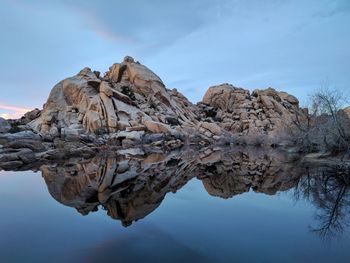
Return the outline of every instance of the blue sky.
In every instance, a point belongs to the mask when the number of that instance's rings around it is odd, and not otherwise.
[[[62,79],[75,74],[85,66],[104,72],[115,62],[120,62],[125,55],[131,55],[159,75],[169,88],[177,88],[193,102],[200,101],[208,87],[216,84],[227,83],[252,90],[259,88],[273,87],[290,93],[298,97],[302,103],[306,102],[308,94],[326,82],[348,94],[350,93],[350,0],[292,0],[262,0],[194,0],[178,1],[156,0],[142,1],[130,0],[126,1],[50,0],[0,0],[0,25],[1,31],[0,54],[0,73],[1,92],[0,101],[0,116],[17,116],[28,109],[39,107],[45,102],[52,87]]]

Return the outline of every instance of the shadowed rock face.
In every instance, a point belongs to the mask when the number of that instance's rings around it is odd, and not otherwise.
[[[274,194],[279,191],[284,191],[294,186],[300,175],[296,166],[291,164],[292,158],[273,151],[268,152],[252,153],[246,151],[228,152],[224,150],[213,150],[209,149],[197,150],[190,149],[186,151],[174,152],[167,154],[160,153],[156,154],[131,156],[122,154],[107,158],[98,157],[88,160],[81,160],[73,159],[58,165],[42,165],[41,170],[45,181],[52,196],[59,202],[77,209],[81,214],[85,215],[93,211],[97,211],[100,205],[104,208],[109,216],[122,222],[126,227],[134,221],[144,218],[158,207],[168,192],[175,192],[195,177],[201,180],[206,190],[210,195],[228,198],[250,190],[270,194]]]

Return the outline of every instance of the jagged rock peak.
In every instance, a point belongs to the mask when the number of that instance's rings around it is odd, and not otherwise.
[[[122,63],[117,63],[113,64],[105,74],[105,78],[111,81],[116,83],[123,82],[129,82],[134,84],[135,82],[140,85],[144,86],[146,81],[150,81],[148,82],[154,81],[158,82],[164,87],[163,83],[159,76],[143,65],[138,62],[139,61],[135,62],[134,58],[130,57],[131,56],[126,56]]]

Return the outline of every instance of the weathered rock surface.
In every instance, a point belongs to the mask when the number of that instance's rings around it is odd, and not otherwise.
[[[42,139],[42,137],[38,134],[34,132],[30,131],[23,131],[21,132],[0,134],[0,140],[6,142],[18,140],[28,140],[41,141]]]
[[[347,107],[342,110],[348,117],[349,119],[350,117],[350,106],[348,107]]]
[[[24,114],[24,115],[21,119],[22,123],[25,124],[26,124],[40,117],[42,110],[40,110],[36,108],[37,109],[35,109]]]
[[[186,98],[175,90],[168,90],[159,77],[147,68],[129,57],[125,57],[124,62],[113,64],[103,78],[88,68],[84,69],[75,76],[63,80],[54,87],[39,117],[28,124],[36,131],[53,137],[62,136],[78,137],[83,133],[99,135],[104,134],[110,134],[122,131],[138,131],[143,130],[153,133],[170,133],[172,128],[166,124],[169,118],[177,121],[177,126],[185,132],[181,126],[195,127],[196,119],[194,107]]]
[[[71,152],[74,147],[61,145],[67,143],[81,143],[77,148],[106,145],[126,147],[144,144],[150,144],[154,147],[166,147],[170,149],[178,148],[185,144],[207,145],[212,144],[227,144],[234,143],[234,136],[249,137],[264,136],[275,139],[287,129],[293,129],[294,122],[303,121],[307,112],[299,108],[298,99],[284,92],[278,92],[271,88],[264,90],[256,90],[252,93],[241,88],[236,88],[228,84],[224,84],[209,88],[204,97],[202,102],[194,105],[175,89],[171,90],[167,89],[161,79],[149,69],[130,57],[125,57],[123,62],[112,65],[104,76],[86,67],[76,75],[59,82],[52,90],[42,110],[36,109],[27,113],[19,120],[11,120],[10,125],[13,133],[0,133],[0,141],[3,148],[10,147],[9,141],[17,140],[21,141],[36,140],[46,143],[41,149],[44,156],[48,150],[68,148],[64,151]],[[0,132],[7,132],[8,126],[6,121],[0,119]],[[259,144],[246,140],[241,144]],[[24,145],[16,148],[28,148]],[[51,156],[61,156],[55,154]]]
[[[150,70],[130,57],[125,57],[124,62],[113,64],[102,78],[98,72],[85,68],[75,76],[63,80],[54,87],[42,111],[35,110],[25,115],[25,120],[32,120],[29,124],[33,130],[40,133],[45,137],[64,137],[70,140],[77,140],[81,134],[100,135],[118,133],[122,131],[130,132],[137,131],[144,131],[145,135],[155,133],[162,133],[188,137],[199,136],[202,140],[214,141],[219,139],[225,131],[233,134],[246,135],[264,134],[274,136],[293,123],[297,114],[301,120],[305,114],[298,106],[298,99],[284,92],[278,92],[271,88],[264,90],[256,90],[252,94],[247,90],[236,88],[228,84],[224,84],[209,88],[204,97],[202,102],[194,105],[175,89],[171,90],[167,89],[160,78]]]
[[[256,90],[250,94],[250,92],[241,88],[237,88],[229,84],[223,84],[209,88],[204,97],[202,102],[197,105],[202,119],[217,124],[224,129],[232,133],[236,134],[252,136],[261,135],[266,135],[273,137],[292,127],[296,121],[303,121],[306,115],[305,111],[299,108],[299,102],[295,97],[284,92],[278,92],[271,88],[264,90]]]
[[[0,117],[0,133],[4,133],[8,132],[11,128],[10,123],[6,120]]]

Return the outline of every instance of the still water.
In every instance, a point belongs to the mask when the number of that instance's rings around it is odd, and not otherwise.
[[[112,157],[96,157],[90,160],[72,159],[59,163],[37,164],[21,169],[27,171],[0,171],[0,262],[350,262],[349,210],[350,202],[347,180],[339,167],[335,170],[323,167],[307,167],[303,164],[292,162],[290,158],[274,152],[224,152],[220,150],[176,152],[178,153],[159,153],[148,155],[137,152],[121,153]]]

